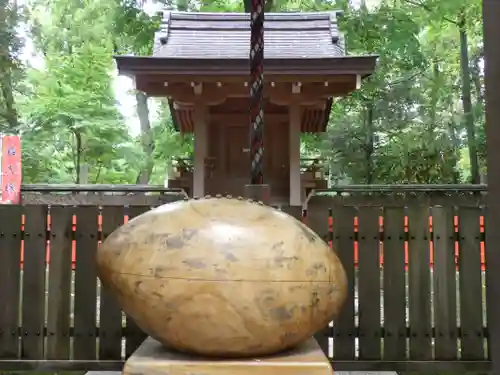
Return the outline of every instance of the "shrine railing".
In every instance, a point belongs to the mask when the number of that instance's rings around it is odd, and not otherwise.
[[[490,369],[489,318],[486,301],[487,273],[484,239],[486,229],[484,223],[486,212],[484,186],[393,186],[363,187],[353,186],[318,192],[310,197],[306,212],[297,207],[284,207],[285,211],[303,220],[337,250],[346,270],[350,286],[348,300],[334,326],[327,327],[315,336],[337,370],[447,371],[452,372],[471,371],[484,372]],[[145,336],[122,312],[110,295],[100,288],[93,259],[100,241],[127,220],[158,204],[185,198],[181,193],[164,189],[161,202],[144,202],[141,193],[126,205],[110,204],[30,204],[18,206],[0,206],[0,302],[0,370],[120,370],[124,360],[136,349]]]
[[[322,175],[324,175],[328,172],[325,166],[325,160],[318,158],[300,158],[300,169],[302,173],[309,171],[315,172],[316,171],[321,172]],[[178,173],[178,176],[172,176],[175,177],[179,177],[183,175],[187,172],[193,172],[194,168],[194,163],[193,158],[175,158],[173,169],[174,173]],[[217,158],[206,158],[205,165],[210,170],[217,162]]]

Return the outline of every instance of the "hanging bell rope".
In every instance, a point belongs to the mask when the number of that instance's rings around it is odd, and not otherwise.
[[[250,52],[250,73],[251,77],[250,94],[251,99],[250,106],[250,144],[251,166],[251,184],[263,184],[263,164],[264,142],[264,121],[263,98],[263,70],[264,36],[264,0],[251,0],[251,29]]]

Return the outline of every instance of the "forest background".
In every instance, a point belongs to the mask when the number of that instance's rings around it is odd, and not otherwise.
[[[168,0],[164,1],[124,0],[0,0],[0,132],[22,136],[23,183],[124,183],[162,184],[173,160],[192,156],[192,138],[175,131],[166,102],[158,98],[148,98],[141,92],[137,92],[126,78],[116,76],[113,54],[150,55],[152,50],[153,36],[161,21],[154,11],[166,7],[175,10],[222,12],[243,11],[243,0]],[[333,105],[326,134],[303,135],[301,157],[323,159],[332,184],[417,183],[485,183],[484,86],[482,29],[480,0],[267,0],[267,11],[304,11],[343,10],[340,27],[346,38],[346,47],[349,54],[378,54],[380,58],[375,74],[364,81],[362,89],[347,97],[337,99]]]

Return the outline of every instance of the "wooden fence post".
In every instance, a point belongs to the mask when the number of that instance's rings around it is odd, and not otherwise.
[[[495,224],[500,223],[500,169],[497,164],[500,160],[500,92],[497,85],[500,80],[500,49],[495,41],[500,33],[500,23],[497,19],[500,15],[500,2],[496,0],[483,0],[484,43],[485,67],[486,126],[488,177],[488,209],[486,235],[486,253],[487,263],[490,272],[487,271],[487,300],[489,336],[489,354],[492,361],[491,375],[500,375],[500,305],[497,300],[500,293],[500,252],[497,247],[500,242],[500,231],[495,229]]]
[[[81,206],[75,208],[76,220],[76,240],[74,302],[74,328],[73,359],[78,360],[96,360],[96,319],[97,311],[96,307],[97,291],[97,279],[95,263],[95,257],[98,247],[98,222],[99,210],[97,206]]]

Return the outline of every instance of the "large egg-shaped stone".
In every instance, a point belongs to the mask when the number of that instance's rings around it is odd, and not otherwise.
[[[337,314],[346,297],[346,275],[334,251],[316,234],[305,225],[291,216],[273,208],[243,200],[220,198],[170,202],[138,216],[112,233],[103,243],[97,254],[98,273],[104,287],[112,291],[126,313],[130,315],[142,330],[165,345],[179,350],[203,355],[229,357],[271,354],[295,346],[328,324]]]

